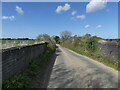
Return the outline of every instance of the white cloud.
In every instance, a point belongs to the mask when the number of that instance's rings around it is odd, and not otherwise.
[[[74,15],[78,12],[74,11],[70,14]]]
[[[108,0],[92,0],[87,4],[86,8],[86,12],[89,13],[94,12],[98,10],[100,10],[106,7],[107,1]]]
[[[91,26],[89,25],[85,25],[84,28],[89,28]]]
[[[59,13],[63,11],[67,11],[71,8],[70,4],[67,4],[67,3],[63,6],[58,6],[56,10],[56,13]]]
[[[84,15],[80,15],[76,16],[77,19],[81,19],[81,20],[86,18],[86,16]]]
[[[2,19],[6,20],[7,19],[11,20],[15,19],[15,16],[2,16]]]
[[[96,28],[99,29],[97,28],[102,28],[102,25],[97,25]]]
[[[17,6],[16,5],[16,10],[18,13],[19,14],[23,15],[24,12],[21,7]]]

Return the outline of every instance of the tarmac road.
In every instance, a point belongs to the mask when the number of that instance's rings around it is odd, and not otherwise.
[[[53,68],[48,85],[48,88],[118,88],[118,71],[115,70],[100,63],[96,61],[85,56],[80,55],[70,50],[64,48],[58,45],[58,47],[56,53],[57,55],[55,63],[53,67]]]

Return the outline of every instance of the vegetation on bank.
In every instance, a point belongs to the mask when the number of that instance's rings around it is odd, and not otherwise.
[[[119,60],[116,60],[107,56],[99,54],[88,52],[84,52],[71,48],[70,48],[63,46],[64,47],[73,51],[79,54],[92,58],[94,60],[100,61],[99,62],[104,64],[117,70],[120,71],[120,67],[118,67],[118,65],[120,62]]]
[[[81,36],[76,36],[72,37],[70,32],[69,31],[65,31],[61,33],[61,38],[60,40],[61,44],[60,42],[61,46],[62,46],[78,53],[82,55],[88,56],[89,57],[102,63],[113,68],[117,70],[120,70],[120,66],[119,68],[118,65],[120,62],[120,60],[116,60],[110,57],[100,54],[100,51],[98,47],[98,41],[100,40],[104,40],[104,39],[94,36],[89,35],[91,34],[86,34],[85,36],[79,37]]]
[[[2,86],[3,90],[5,88],[30,88],[30,83],[31,85],[32,80],[34,80],[37,75],[38,71],[44,66],[48,63],[49,60],[51,60],[51,58],[53,55],[55,51],[55,49],[50,50],[50,48],[48,53],[48,51],[42,55],[41,55],[38,57],[32,60],[29,64],[24,71],[17,75],[16,75],[10,79],[5,81],[3,81]]]

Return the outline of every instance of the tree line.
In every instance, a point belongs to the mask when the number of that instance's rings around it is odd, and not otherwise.
[[[96,36],[92,36],[89,34],[87,34],[83,36],[79,36],[75,35],[73,37],[71,32],[66,30],[67,31],[64,31],[60,33],[60,37],[58,36],[54,36],[50,37],[49,35],[45,34],[38,35],[37,38],[38,41],[45,41],[51,43],[51,45],[54,44],[60,44],[64,46],[66,46],[70,48],[72,48],[83,51],[88,52],[86,51],[95,52],[97,51],[98,44],[97,46],[97,41],[100,40],[105,40],[101,38]]]

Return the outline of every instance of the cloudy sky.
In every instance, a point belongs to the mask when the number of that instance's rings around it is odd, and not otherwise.
[[[32,3],[28,2],[15,2],[17,3],[10,2],[12,3],[4,2],[2,5],[2,29],[3,37],[8,37],[15,38],[22,37],[37,38],[35,37],[39,34],[43,34],[45,33],[51,35],[60,35],[60,32],[67,30],[71,31],[73,34],[74,35],[78,35],[82,36],[86,34],[87,33],[98,36],[104,38],[118,38],[118,3],[116,2],[104,2],[107,0],[98,0],[101,2],[96,2],[96,0],[93,0],[90,2],[45,2],[47,3],[39,2]]]

